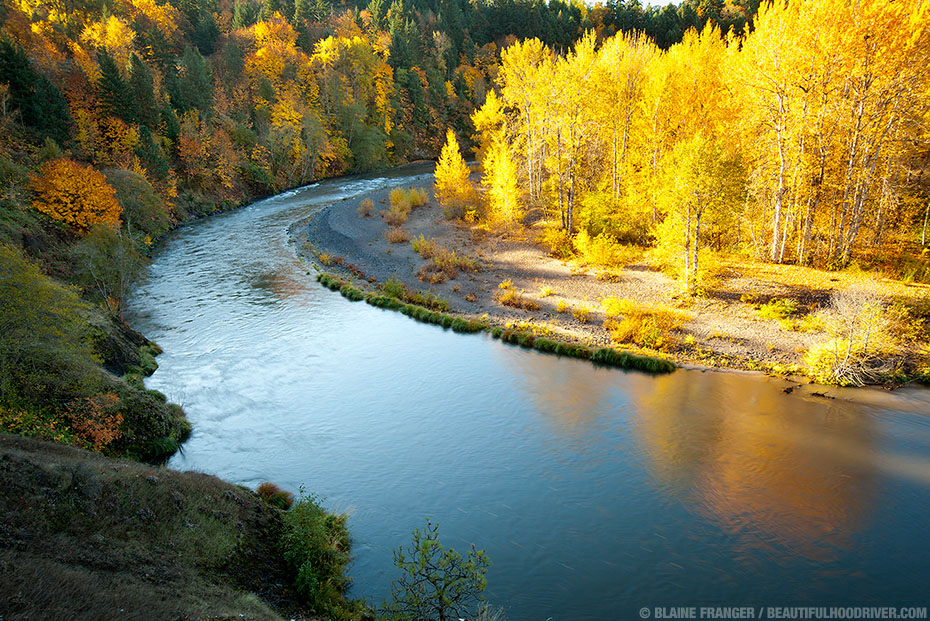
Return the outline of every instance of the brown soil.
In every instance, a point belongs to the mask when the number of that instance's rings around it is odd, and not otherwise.
[[[757,314],[758,303],[781,297],[797,299],[806,312],[826,303],[831,290],[796,284],[775,275],[768,279],[736,262],[721,270],[719,282],[699,298],[681,294],[681,284],[642,260],[615,271],[620,277],[615,283],[597,279],[604,269],[553,258],[536,242],[531,228],[515,232],[493,232],[444,218],[428,184],[430,203],[413,211],[403,228],[411,239],[422,235],[459,254],[479,259],[483,267],[478,273],[463,273],[438,285],[420,282],[416,272],[425,263],[408,243],[390,244],[384,236],[387,226],[378,214],[389,206],[388,189],[330,205],[291,228],[292,240],[302,258],[317,265],[318,270],[353,280],[364,290],[372,290],[392,276],[412,288],[437,293],[448,301],[453,311],[468,316],[486,315],[493,325],[528,322],[560,339],[599,345],[611,344],[600,301],[604,297],[630,298],[643,303],[660,303],[686,311],[691,317],[672,338],[673,343],[659,352],[686,366],[784,370],[802,363],[803,352],[815,341],[824,338],[823,333],[803,333],[784,329],[778,321],[761,319]],[[502,305],[496,297],[504,280],[512,281],[513,290],[538,303],[539,310],[524,310]],[[558,312],[557,306],[562,299],[573,309],[587,306],[591,311],[586,323],[578,320],[569,312]],[[362,198],[371,198],[375,204],[374,217],[363,217],[356,211]],[[740,301],[744,293],[756,296],[752,303]],[[364,274],[365,280],[353,276],[352,272]],[[553,293],[543,296],[543,286]],[[618,346],[643,351],[633,345]],[[377,283],[365,282],[373,275]]]

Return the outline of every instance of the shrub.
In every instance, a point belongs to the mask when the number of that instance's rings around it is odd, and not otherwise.
[[[503,290],[512,289],[513,287],[513,283],[511,279],[505,279],[505,280],[500,283],[499,282],[498,288]]]
[[[402,188],[397,187],[390,190],[389,197],[391,207],[400,207],[404,209],[409,209],[410,205],[407,199],[406,191]]]
[[[391,209],[396,208],[408,212],[412,209],[426,204],[428,200],[425,190],[421,188],[393,188],[389,194]]]
[[[860,288],[851,288],[833,293],[829,309],[824,314],[829,338],[809,348],[804,360],[813,379],[819,383],[846,385],[861,385],[868,381],[876,380],[890,373],[894,364],[893,356],[894,342],[890,332],[891,325],[888,314],[879,296]]]
[[[409,235],[405,230],[399,227],[391,227],[384,231],[384,236],[391,244],[406,243],[409,239]]]
[[[33,177],[32,184],[35,195],[33,205],[37,210],[82,232],[86,232],[92,225],[99,224],[117,228],[123,210],[116,197],[114,188],[108,184],[104,175],[90,167],[68,159],[63,158],[46,162],[41,168],[40,175]]]
[[[568,232],[555,226],[547,226],[543,231],[539,238],[539,242],[546,247],[551,256],[561,259],[569,259],[573,254],[573,248],[571,236]]]
[[[284,514],[284,530],[280,543],[283,558],[296,575],[294,587],[303,600],[316,611],[338,617],[338,612],[346,606],[344,594],[348,586],[348,580],[344,573],[350,559],[350,538],[346,526],[347,516],[343,514],[332,514],[325,511],[316,497],[302,495],[291,510]]]
[[[540,298],[544,298],[549,296],[553,294],[553,290],[548,286],[542,286],[540,289],[539,296]]]
[[[798,304],[796,300],[788,298],[780,299],[775,298],[771,300],[760,307],[757,312],[760,318],[765,319],[769,319],[782,320],[787,318],[796,314],[798,310]]]
[[[505,306],[516,308],[529,311],[534,311],[539,310],[540,306],[536,301],[526,297],[522,294],[508,288],[509,289],[501,289],[495,296],[499,303]]]
[[[446,281],[449,277],[446,271],[432,261],[423,265],[418,269],[417,276],[420,281],[430,284],[440,284]]]
[[[491,563],[484,552],[473,545],[465,557],[451,548],[444,548],[438,538],[438,526],[427,519],[425,531],[415,529],[412,544],[406,551],[401,546],[394,554],[394,564],[402,573],[391,585],[392,602],[385,604],[382,612],[387,619],[402,620],[448,620],[473,617],[487,583],[485,575]]]
[[[413,292],[402,282],[395,278],[390,278],[381,285],[381,293],[387,297],[437,311],[446,311],[450,308],[448,302],[436,294],[426,293],[419,291]]]
[[[400,227],[405,223],[409,216],[410,209],[407,207],[392,206],[390,209],[381,211],[381,216],[389,226],[396,227]]]
[[[577,320],[582,323],[587,323],[591,310],[588,306],[584,305],[580,305],[575,308],[572,312],[573,317]]]
[[[571,308],[567,301],[562,299],[557,303],[556,310],[559,314],[568,312]]]
[[[92,329],[85,319],[91,308],[79,296],[76,290],[59,284],[48,277],[16,248],[0,244],[0,363],[0,396],[7,404],[23,402],[45,403],[57,398],[66,401],[74,397],[89,395],[98,375],[92,344]]]
[[[374,210],[373,212],[374,204],[370,198],[366,198],[361,201],[359,206],[357,210],[358,215],[365,218],[373,216]]]
[[[107,393],[86,397],[74,400],[67,408],[63,418],[68,422],[73,432],[88,444],[94,451],[103,451],[109,444],[118,439],[122,434],[120,426],[123,422],[123,416],[118,410],[120,401],[117,395],[112,393]]]
[[[673,343],[672,332],[680,328],[682,323],[690,317],[685,313],[661,304],[640,304],[630,299],[608,297],[601,301],[607,317],[603,325],[610,333],[612,340],[619,343],[629,342],[654,349],[661,349]]]
[[[428,204],[428,199],[426,191],[422,188],[408,189],[408,200],[413,208],[419,207]]]
[[[116,197],[122,208],[124,221],[128,232],[134,236],[141,233],[138,237],[149,241],[162,235],[170,229],[171,221],[167,205],[144,176],[136,172],[119,169],[110,169],[103,171],[109,184],[115,189]]]
[[[419,254],[420,257],[424,259],[429,259],[436,255],[438,245],[436,242],[427,238],[423,234],[413,239],[411,243],[412,249]]]
[[[428,262],[422,266],[418,272],[418,279],[434,284],[443,282],[448,279],[454,279],[458,274],[459,270],[466,270],[476,272],[480,270],[478,263],[470,257],[457,255],[455,251],[451,251],[441,246],[430,247],[428,242],[418,242],[417,246],[431,254]]]
[[[275,484],[267,481],[260,484],[255,492],[268,504],[283,510],[287,510],[292,507],[294,500],[294,496],[291,492],[284,490]]]
[[[593,238],[583,229],[576,236],[573,243],[577,253],[585,263],[592,265],[605,266],[611,267],[620,265],[622,261],[622,245],[603,233]]]

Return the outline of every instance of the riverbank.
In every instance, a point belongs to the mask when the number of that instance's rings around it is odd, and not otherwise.
[[[293,588],[292,573],[278,552],[284,513],[264,503],[254,492],[205,474],[176,472],[122,459],[109,458],[70,447],[0,433],[0,597],[0,618],[7,620],[36,618],[135,619],[319,619],[303,606]]]
[[[927,285],[909,285],[860,273],[826,272],[795,266],[756,264],[741,260],[723,261],[717,266],[714,284],[700,297],[683,294],[679,282],[664,273],[640,251],[632,251],[624,265],[607,268],[553,257],[537,240],[540,231],[534,227],[498,231],[445,218],[428,181],[419,186],[427,193],[427,204],[412,209],[401,227],[390,227],[384,216],[392,204],[389,188],[332,204],[290,228],[290,238],[301,260],[358,288],[364,294],[378,293],[387,281],[444,301],[446,311],[464,319],[589,348],[613,347],[639,354],[667,359],[680,366],[766,372],[781,375],[805,375],[804,353],[828,337],[821,324],[801,321],[827,305],[833,291],[852,286],[875,289],[885,298],[917,300],[930,294]],[[437,278],[422,250],[424,245],[445,252],[459,264]],[[637,323],[620,325],[620,315],[636,315]],[[792,314],[779,314],[783,299],[793,306]],[[372,202],[369,210],[361,206],[366,199]]]

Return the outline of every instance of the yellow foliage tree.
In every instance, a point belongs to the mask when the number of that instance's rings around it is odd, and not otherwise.
[[[98,224],[117,226],[122,212],[122,208],[116,198],[114,188],[108,184],[104,175],[90,167],[66,158],[61,158],[44,163],[40,171],[41,174],[32,178],[32,187],[35,194],[33,205],[35,209],[84,233],[92,226]]]
[[[523,216],[523,212],[519,200],[521,193],[517,180],[517,170],[513,159],[511,146],[501,137],[493,142],[487,154],[485,163],[486,173],[484,182],[487,190],[488,206],[487,218],[491,222],[509,226],[521,220]]]
[[[473,204],[475,200],[474,188],[469,181],[470,172],[461,154],[459,144],[451,128],[447,133],[447,141],[441,152],[435,172],[435,187],[437,197],[447,216],[453,217],[463,215],[465,209],[469,204]]]

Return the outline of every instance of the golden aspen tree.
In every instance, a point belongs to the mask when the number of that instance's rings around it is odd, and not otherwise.
[[[83,233],[89,230],[91,226],[98,224],[114,227],[118,227],[122,209],[115,196],[115,189],[108,184],[103,174],[87,166],[66,158],[61,158],[44,163],[40,170],[40,174],[32,177],[32,187],[34,194],[33,207],[39,211],[74,228]]]
[[[475,202],[475,191],[469,180],[470,171],[461,154],[459,144],[452,129],[448,129],[446,143],[441,152],[435,171],[435,185],[436,195],[447,217],[459,217],[464,215],[466,209]]]
[[[611,195],[615,206],[620,200],[622,170],[625,166],[629,150],[635,116],[641,112],[647,70],[656,51],[654,43],[641,33],[622,33],[605,41],[598,53],[598,76],[594,86],[600,106],[597,112],[601,119],[601,123],[611,129],[609,142]]]
[[[495,136],[501,129],[505,122],[502,103],[493,90],[488,93],[484,104],[472,114],[471,119],[477,134],[472,138],[478,145],[477,156],[484,167],[485,155],[490,148]]]
[[[683,259],[685,287],[690,292],[695,292],[699,285],[700,269],[700,251],[702,247],[702,224],[712,212],[726,209],[739,198],[742,188],[742,175],[737,157],[728,151],[719,140],[699,133],[690,139],[678,143],[664,161],[659,193],[660,205],[666,219],[659,231],[659,242],[673,249],[678,246],[680,250],[671,253]]]
[[[493,141],[488,153],[484,183],[487,194],[487,219],[493,224],[500,224],[509,228],[522,219],[523,213],[520,204],[520,191],[517,180],[517,173],[510,147],[507,143],[505,137],[502,135]]]
[[[800,141],[796,137],[804,122],[803,113],[806,109],[799,100],[804,93],[800,88],[800,59],[804,46],[799,44],[799,16],[810,8],[800,3],[772,3],[763,10],[764,15],[755,32],[744,42],[737,66],[737,74],[747,108],[747,113],[744,118],[755,130],[760,178],[766,180],[762,185],[763,195],[758,197],[763,206],[771,205],[771,242],[767,253],[770,261],[779,262],[783,261],[786,233],[788,192],[791,161],[795,158],[792,151]]]
[[[501,65],[498,79],[504,104],[519,110],[519,138],[522,145],[522,157],[530,200],[535,201],[540,195],[542,188],[542,144],[541,135],[542,115],[541,86],[551,72],[551,53],[540,40],[535,38],[520,42],[516,42],[501,52]]]
[[[552,129],[547,136],[548,149],[547,168],[555,174],[561,228],[571,234],[574,230],[575,207],[581,187],[585,152],[590,146],[596,127],[590,110],[591,98],[582,86],[589,83],[594,74],[596,58],[594,31],[586,34],[577,44],[574,51],[556,62],[553,79],[549,82],[547,96],[551,112]]]

